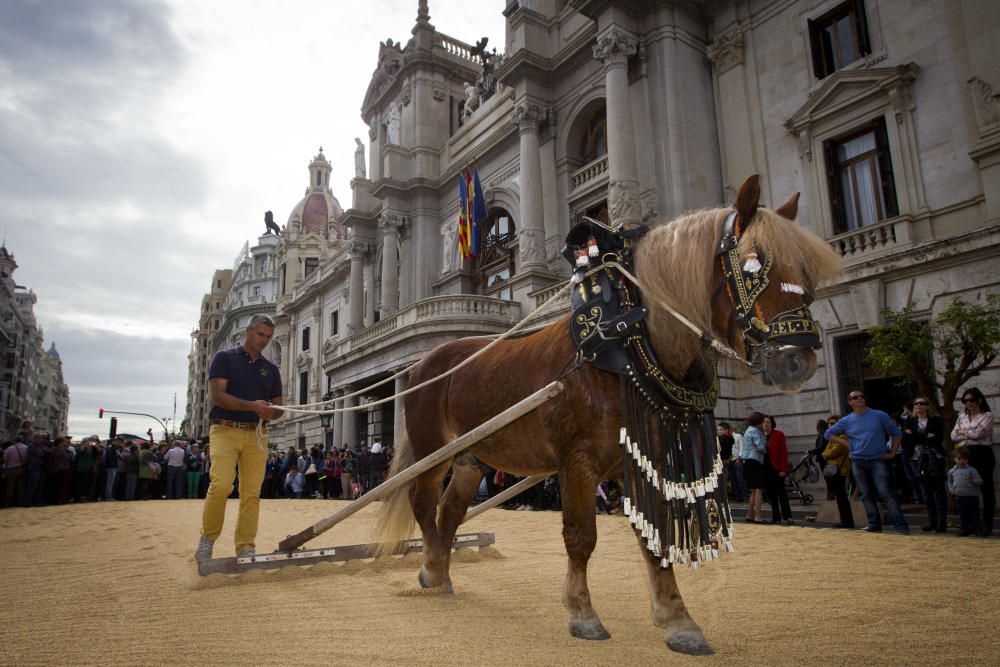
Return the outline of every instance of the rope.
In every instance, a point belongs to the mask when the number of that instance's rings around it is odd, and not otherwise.
[[[359,411],[394,401],[404,396],[452,375],[492,348],[524,327],[530,320],[537,319],[537,315],[547,309],[565,292],[573,287],[573,281],[567,284],[527,317],[483,348],[470,356],[454,367],[435,377],[384,399],[361,405],[323,410],[304,409],[328,404],[330,401],[289,406],[274,406],[285,412],[300,414],[333,414]],[[751,365],[736,352],[702,330],[668,304],[657,298],[656,303],[711,346],[720,355],[750,366]],[[642,286],[638,279],[617,261],[607,261],[587,272],[584,277],[589,277],[609,266],[617,269],[644,294],[650,294]],[[333,400],[343,400],[364,394],[407,373],[420,363],[419,361],[393,375],[365,388]]]
[[[455,373],[492,348],[524,327],[531,318],[525,318],[519,323],[478,351],[447,371],[437,376],[384,399],[362,405],[324,410],[312,410],[302,409],[305,405],[295,406],[274,406],[284,411],[299,414],[334,414],[365,410],[371,407],[390,402],[445,378]],[[567,284],[533,312],[536,314],[542,312],[551,306],[562,294],[570,288],[571,284]],[[338,400],[358,395],[384,383],[410,370],[420,362],[418,362],[393,376],[353,394],[337,399]],[[309,405],[322,405],[320,404],[305,404]]]

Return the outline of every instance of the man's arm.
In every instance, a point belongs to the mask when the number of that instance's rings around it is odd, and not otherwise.
[[[890,451],[885,454],[883,458],[889,459],[893,458],[896,454],[899,448],[901,440],[901,437],[897,435],[892,437],[891,442],[891,446]]]
[[[228,378],[210,378],[209,382],[212,403],[222,408],[235,411],[255,412],[261,419],[267,420],[275,418],[274,412],[281,413],[270,407],[269,401],[264,400],[250,401],[238,398],[227,393]]]

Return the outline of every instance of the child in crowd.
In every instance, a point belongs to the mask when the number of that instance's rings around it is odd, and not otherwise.
[[[301,499],[304,485],[304,478],[303,474],[293,467],[289,467],[285,480],[285,490],[289,497]]]
[[[979,508],[979,488],[983,483],[982,478],[976,469],[969,465],[969,449],[964,446],[958,446],[954,452],[955,466],[948,471],[948,489],[954,495],[960,518],[960,525],[959,536],[982,533]]]

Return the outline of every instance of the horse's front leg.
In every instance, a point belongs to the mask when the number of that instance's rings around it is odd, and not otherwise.
[[[585,639],[600,640],[609,639],[610,635],[603,625],[597,613],[592,607],[586,576],[587,564],[596,544],[595,492],[598,481],[594,474],[571,468],[567,474],[560,473],[560,483],[562,487],[563,522],[563,537],[568,556],[568,566],[563,589],[562,601],[569,611],[569,628],[572,636]]]
[[[699,626],[690,618],[676,582],[673,566],[666,568],[660,568],[660,559],[653,556],[644,545],[641,536],[639,542],[649,577],[652,607],[652,618],[655,625],[666,629],[664,640],[670,649],[676,652],[692,655],[714,655],[714,651],[705,639]]]
[[[443,463],[419,476],[414,482],[411,492],[410,501],[414,516],[420,528],[424,542],[423,550],[424,560],[418,578],[422,587],[429,588],[445,585],[450,589],[450,584],[447,580],[447,553],[442,553],[437,525],[437,510],[441,485],[449,467],[449,463]]]

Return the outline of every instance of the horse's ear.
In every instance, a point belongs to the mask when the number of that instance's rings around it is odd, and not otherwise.
[[[755,174],[747,179],[741,186],[738,192],[735,204],[735,207],[739,215],[741,226],[743,230],[750,224],[757,210],[760,194],[759,175]]]
[[[797,213],[798,202],[800,194],[797,192],[791,196],[788,201],[778,208],[775,213],[788,220],[795,220]]]

